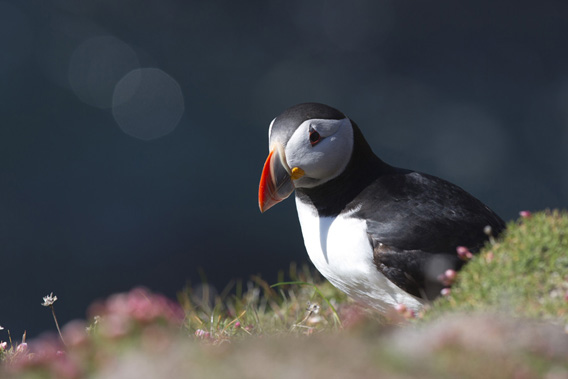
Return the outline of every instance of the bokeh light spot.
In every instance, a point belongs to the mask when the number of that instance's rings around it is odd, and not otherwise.
[[[113,91],[116,84],[125,74],[134,69],[139,68],[139,63],[137,55],[129,45],[112,36],[98,36],[86,40],[79,45],[71,57],[68,76],[71,87],[76,95],[85,103],[100,108],[110,108]]]
[[[152,140],[169,134],[176,128],[184,112],[184,98],[180,87],[177,81],[160,69],[154,68],[134,69],[124,76],[116,85],[112,100],[112,110],[115,120],[123,131],[130,136],[145,140]]]

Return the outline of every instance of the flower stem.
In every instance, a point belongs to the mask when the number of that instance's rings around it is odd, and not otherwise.
[[[64,345],[64,346],[68,347],[67,346],[62,335],[57,319],[55,313],[53,305],[50,306],[50,307],[52,311],[53,316],[58,332],[61,339]]]

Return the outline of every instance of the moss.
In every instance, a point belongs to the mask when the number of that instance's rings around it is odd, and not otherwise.
[[[426,319],[455,311],[499,311],[522,317],[557,320],[568,323],[568,301],[565,296],[568,292],[568,212],[555,210],[539,212],[527,218],[523,218],[509,223],[506,231],[499,241],[485,247],[480,254],[464,267],[452,289],[451,295],[437,300],[426,314]]]

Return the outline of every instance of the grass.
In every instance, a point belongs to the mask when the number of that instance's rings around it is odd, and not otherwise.
[[[537,213],[509,224],[505,235],[499,243],[487,246],[479,256],[472,260],[460,274],[451,292],[451,296],[439,299],[428,314],[428,318],[439,317],[449,312],[496,311],[527,318],[544,319],[568,323],[568,216],[566,212],[554,211],[547,211]]]
[[[344,304],[348,301],[345,295],[319,276],[316,272],[310,271],[305,265],[299,272],[295,264],[292,264],[288,273],[290,280],[271,285],[259,277],[254,277],[244,284],[240,281],[230,284],[217,296],[214,290],[205,284],[196,288],[187,288],[180,294],[178,299],[186,314],[185,327],[192,333],[203,339],[209,339],[217,342],[236,337],[244,337],[256,335],[308,334],[329,330],[336,330],[341,327],[340,317],[335,308],[338,304]]]
[[[90,307],[88,321],[76,321],[64,326],[60,332],[25,343],[13,341],[0,346],[0,377],[47,378],[116,378],[195,377],[204,378],[237,377],[249,378],[284,377],[410,377],[435,378],[568,377],[568,335],[565,329],[568,321],[568,214],[558,211],[544,211],[510,223],[504,237],[490,245],[459,273],[450,295],[440,298],[428,307],[419,318],[408,319],[398,312],[379,316],[355,304],[316,273],[292,265],[286,277],[282,274],[278,283],[268,283],[259,277],[233,282],[219,293],[206,284],[184,289],[175,303],[143,289],[115,295]],[[7,330],[0,330],[0,340],[6,340]]]

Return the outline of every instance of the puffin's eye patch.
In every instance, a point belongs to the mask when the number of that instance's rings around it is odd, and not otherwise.
[[[319,133],[311,128],[310,127],[309,136],[309,140],[311,145],[313,146],[318,143],[321,139],[321,137]]]

